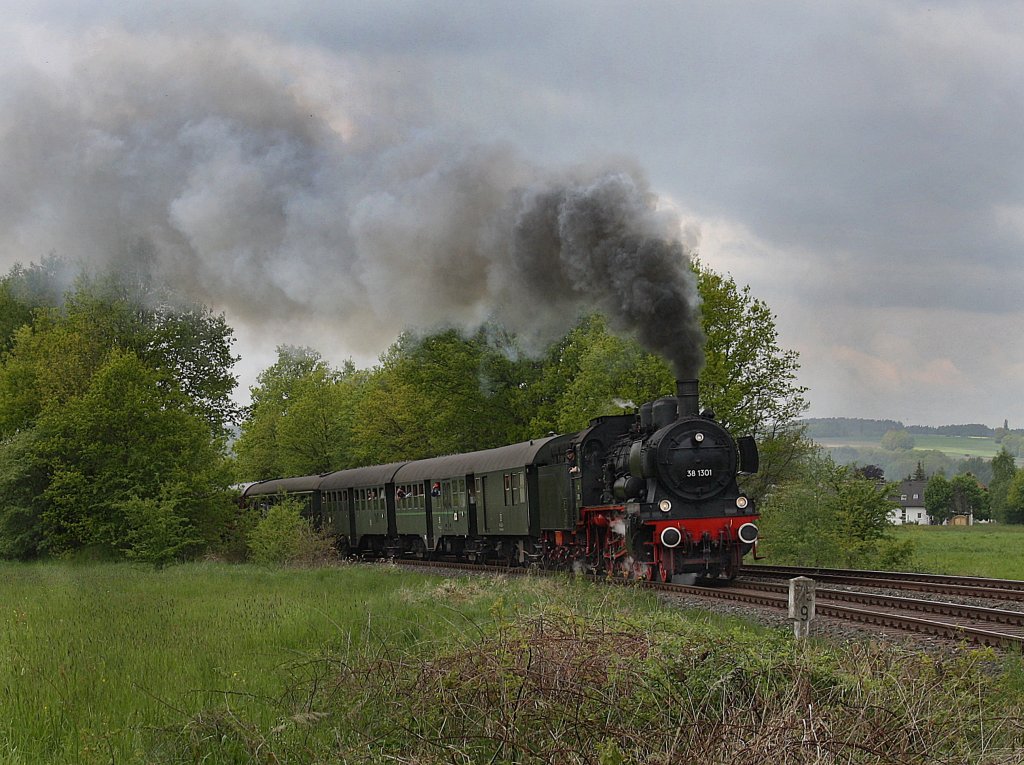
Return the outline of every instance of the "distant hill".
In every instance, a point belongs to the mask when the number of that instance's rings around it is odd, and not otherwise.
[[[809,435],[815,439],[853,438],[858,440],[879,439],[889,430],[905,430],[914,435],[934,435],[990,438],[995,436],[995,429],[986,425],[974,423],[970,424],[937,426],[905,425],[901,421],[851,418],[838,417],[836,418],[812,418],[801,421],[807,426]]]
[[[991,479],[991,459],[1005,446],[1017,459],[1018,465],[1024,467],[1024,442],[1021,435],[1024,431],[996,430],[980,424],[933,426],[906,426],[901,421],[849,418],[811,418],[803,421],[811,438],[825,449],[839,464],[874,465],[880,467],[888,480],[896,480],[913,474],[919,464],[928,477],[941,470],[947,475],[970,472],[985,484]],[[881,449],[881,439],[889,430],[905,430],[914,436],[914,448],[903,450]]]

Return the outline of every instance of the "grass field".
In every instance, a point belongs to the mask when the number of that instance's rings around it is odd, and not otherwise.
[[[195,564],[159,571],[132,565],[0,564],[0,764],[50,763],[401,763],[423,765],[466,763],[605,765],[628,763],[717,762],[1004,763],[1024,749],[1024,663],[983,650],[936,659],[869,642],[794,644],[791,634],[665,606],[647,591],[587,584],[570,578],[436,578],[383,566],[344,566],[315,570],[270,570],[247,566]]]
[[[969,527],[939,526],[899,526],[894,530],[898,540],[908,539],[913,541],[915,548],[913,565],[916,570],[932,573],[955,574],[1024,580],[1024,526],[986,524]]]
[[[408,593],[408,578],[387,568],[344,567],[302,571],[219,565],[188,565],[157,572],[144,567],[124,565],[0,564],[0,763],[79,762],[143,762],[158,753],[161,729],[177,730],[204,710],[229,708],[262,726],[269,726],[279,710],[275,703],[294,680],[292,666],[307,657],[342,653],[354,656],[386,640],[397,650],[471,627],[473,620],[486,620],[491,601],[458,602],[459,611],[418,606]]]
[[[923,451],[932,450],[943,452],[953,458],[976,457],[991,459],[999,452],[1000,446],[993,438],[957,436],[929,435],[914,435],[914,449]],[[821,438],[815,440],[823,446],[830,447],[848,446],[858,448],[880,448],[880,439]]]

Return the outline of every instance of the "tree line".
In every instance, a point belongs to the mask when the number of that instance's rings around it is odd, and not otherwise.
[[[69,280],[62,263],[51,259],[40,265],[17,266],[0,280],[0,557],[86,556],[165,562],[204,555],[240,558],[248,553],[256,521],[237,505],[237,483],[487,448],[584,427],[592,417],[624,412],[647,400],[674,393],[674,378],[667,364],[630,339],[613,334],[600,314],[586,316],[538,356],[525,355],[515,335],[492,323],[469,335],[452,329],[402,334],[371,368],[361,369],[350,361],[334,367],[315,349],[284,346],[250,391],[252,403],[243,410],[233,404],[233,332],[223,316],[161,291],[139,275],[81,274]],[[745,478],[745,489],[765,510],[765,530],[783,545],[792,513],[816,513],[815,526],[829,526],[863,544],[834,547],[866,558],[883,556],[889,503],[868,480],[818,452],[798,421],[806,409],[805,390],[797,384],[798,355],[780,346],[771,308],[732,278],[695,263],[707,342],[700,403],[736,434],[754,435],[763,455],[759,474]]]
[[[1000,442],[1006,435],[1024,436],[1024,430],[1010,430],[1005,420],[1002,427],[994,428],[980,423],[934,426],[912,425],[906,426],[901,421],[839,417],[829,418],[809,418],[802,421],[808,430],[809,435],[814,438],[880,438],[890,431],[905,431],[912,435],[935,435],[973,437],[990,437]]]
[[[924,492],[924,506],[933,523],[942,523],[957,515],[971,515],[980,520],[993,520],[1001,523],[1024,524],[1024,471],[1018,468],[1013,455],[1004,447],[988,463],[987,480],[980,480],[977,474],[967,472],[954,475],[950,480],[943,471],[938,471],[929,478]],[[916,477],[921,481],[926,477],[920,469]]]

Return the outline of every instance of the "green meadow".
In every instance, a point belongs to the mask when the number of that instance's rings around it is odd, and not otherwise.
[[[985,437],[951,436],[926,434],[913,435],[915,451],[939,451],[953,458],[980,457],[987,460],[997,455],[1001,447],[993,438]],[[868,439],[861,439],[846,437],[822,437],[815,440],[823,446],[830,447],[847,446],[862,449],[881,448],[880,440],[876,438]]]
[[[981,524],[969,527],[943,526],[899,526],[893,530],[899,540],[910,539],[914,544],[913,568],[923,572],[1024,580],[1024,526],[1014,525]]]

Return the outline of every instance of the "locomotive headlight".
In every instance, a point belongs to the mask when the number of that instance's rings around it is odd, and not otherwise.
[[[699,443],[703,441],[705,437],[703,433],[699,432],[694,435],[695,440]]]
[[[662,512],[667,513],[672,509],[672,505],[671,501],[667,499],[664,499],[659,502],[659,508]]]
[[[660,538],[664,547],[671,548],[675,548],[682,542],[682,535],[678,528],[669,527],[662,530]]]
[[[736,500],[736,505],[738,509],[746,509],[749,503],[748,497],[743,496],[739,496]]]
[[[759,534],[758,529],[753,523],[745,523],[737,530],[737,537],[743,544],[752,544],[757,541]]]

